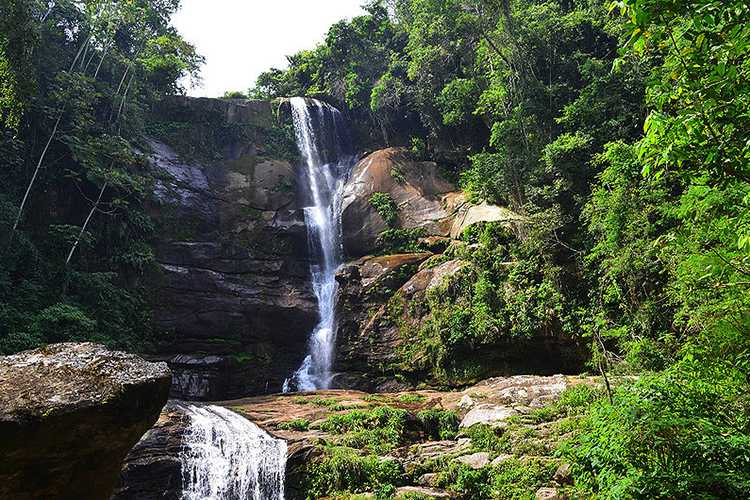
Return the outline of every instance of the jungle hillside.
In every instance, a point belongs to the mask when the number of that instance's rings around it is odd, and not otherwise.
[[[408,319],[400,328],[408,344],[391,364],[376,369],[414,387],[461,388],[501,373],[502,349],[537,332],[554,332],[575,340],[586,353],[582,371],[599,381],[592,389],[572,391],[538,420],[568,419],[552,454],[570,463],[575,482],[567,491],[571,498],[632,499],[746,499],[750,494],[750,4],[736,0],[373,0],[366,5],[367,14],[334,24],[321,45],[288,56],[288,67],[266,71],[246,89],[228,89],[223,98],[278,102],[293,95],[316,98],[338,108],[351,125],[362,152],[394,147],[413,161],[430,161],[471,200],[508,208],[521,220],[510,228],[490,223],[470,227],[444,257],[470,263],[416,304],[388,295],[387,314]],[[171,133],[154,114],[168,97],[185,93],[184,76],[198,77],[202,56],[169,25],[180,0],[1,0],[0,15],[0,354],[5,355],[51,343],[92,341],[129,352],[154,353],[170,334],[153,328],[147,272],[154,267],[154,243],[163,229],[154,187],[170,173],[149,167],[150,138]],[[534,498],[529,489],[500,487],[534,480],[532,467],[520,463],[486,470],[454,469],[445,483],[472,498]],[[354,459],[341,455],[322,463],[310,491],[321,497],[342,494],[354,483],[324,483]],[[421,251],[421,231],[390,227],[380,238],[383,255]],[[295,159],[284,124],[268,125],[267,141],[276,156]],[[242,132],[222,125],[192,155],[212,159],[218,147]],[[370,200],[386,222],[395,209],[387,193]],[[490,450],[506,437],[487,429],[475,438]],[[377,432],[392,433],[393,415],[383,410]],[[374,460],[365,476],[384,473],[386,467]],[[392,478],[378,478],[385,499]]]

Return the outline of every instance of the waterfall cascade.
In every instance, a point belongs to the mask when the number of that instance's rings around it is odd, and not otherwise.
[[[222,407],[185,405],[184,409],[189,421],[183,437],[184,448],[181,454],[184,500],[216,500],[220,499],[265,500],[283,500],[287,445],[284,440],[273,438],[256,425],[232,411]]]
[[[336,288],[335,273],[343,261],[340,223],[341,191],[356,160],[355,156],[349,153],[351,146],[345,121],[337,109],[314,99],[292,98],[290,102],[296,138],[301,156],[306,165],[308,196],[307,205],[304,211],[311,257],[311,273],[313,289],[318,301],[319,321],[308,342],[308,353],[301,366],[284,385],[284,393],[291,388],[298,390],[328,389],[332,375],[331,369],[335,350],[335,307]]]

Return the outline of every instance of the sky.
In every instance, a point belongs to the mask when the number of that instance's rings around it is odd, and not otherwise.
[[[219,97],[226,91],[244,91],[253,86],[259,74],[273,67],[281,69],[288,67],[286,57],[302,50],[314,49],[316,45],[322,43],[329,28],[343,18],[351,18],[365,13],[360,6],[365,0],[182,0],[180,10],[172,16],[172,22],[184,39],[195,45],[199,54],[205,56],[205,63],[200,71],[204,87],[187,90],[190,96]]]

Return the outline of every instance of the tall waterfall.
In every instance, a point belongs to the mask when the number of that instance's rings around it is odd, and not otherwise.
[[[185,405],[184,410],[190,420],[183,437],[184,448],[181,454],[183,486],[183,500],[283,500],[287,445],[284,440],[273,438],[256,425],[232,411],[222,407]]]
[[[298,390],[328,389],[332,375],[331,371],[335,348],[335,306],[336,288],[335,274],[343,260],[340,223],[341,191],[356,158],[347,151],[351,149],[346,124],[340,112],[331,106],[313,99],[293,98],[290,101],[297,143],[302,158],[306,164],[308,196],[307,205],[304,210],[311,258],[311,273],[313,289],[318,301],[319,321],[312,333],[308,343],[308,353],[301,366],[284,385],[284,392],[290,389],[290,385]]]

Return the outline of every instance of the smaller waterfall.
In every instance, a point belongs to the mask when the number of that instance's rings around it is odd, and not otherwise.
[[[284,440],[273,438],[256,425],[232,411],[222,407],[184,405],[185,413],[189,420],[183,439],[184,448],[181,453],[183,488],[183,500],[283,500],[287,446]]]

